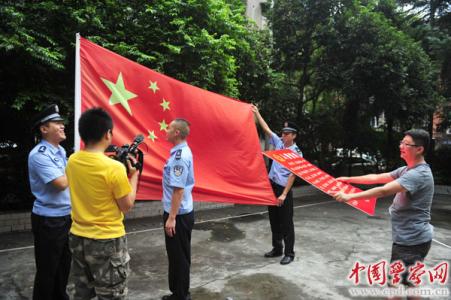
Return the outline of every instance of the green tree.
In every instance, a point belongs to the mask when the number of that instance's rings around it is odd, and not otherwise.
[[[437,70],[436,87],[438,93],[448,105],[451,103],[451,66],[451,4],[445,0],[432,0],[428,1],[420,0],[400,0],[399,3],[403,6],[407,13],[408,26],[406,27],[411,36],[416,40],[421,42],[422,47],[428,54],[431,59],[435,69]],[[442,128],[446,128],[451,122],[445,117]],[[432,133],[432,124],[429,129]],[[429,117],[432,119],[432,115]]]
[[[434,110],[438,98],[434,88],[434,70],[431,66],[430,59],[418,43],[402,30],[390,17],[400,13],[391,2],[382,7],[381,1],[297,1],[281,0],[274,3],[271,19],[275,43],[277,47],[274,60],[290,78],[290,82],[297,83],[297,96],[295,102],[297,118],[304,130],[304,141],[312,152],[327,149],[327,145],[343,146],[349,149],[359,148],[362,152],[377,148],[383,149],[383,145],[374,145],[376,132],[370,125],[370,119],[385,114],[386,122],[387,145],[395,145],[394,129],[401,130],[416,124],[421,124],[425,116]],[[384,154],[390,159],[392,152],[387,147]],[[329,135],[330,128],[334,128],[335,136]],[[335,118],[324,118],[330,114]],[[339,142],[336,137],[342,137]]]
[[[150,2],[138,1],[41,1],[37,2],[23,1],[15,1],[3,2],[0,6],[1,27],[0,36],[0,61],[2,65],[0,72],[2,95],[0,99],[2,106],[31,113],[52,99],[63,106],[63,111],[71,113],[73,105],[74,59],[75,33],[78,32],[97,43],[144,65],[178,79],[215,92],[238,98],[243,94],[255,100],[266,95],[255,93],[256,86],[266,86],[269,79],[267,33],[257,31],[244,15],[244,4],[238,0],[230,1],[196,0],[186,1],[158,0]]]
[[[73,118],[75,36],[77,32],[96,43],[155,70],[202,88],[232,97],[253,101],[260,101],[271,94],[271,81],[275,75],[269,66],[270,49],[268,32],[258,30],[244,15],[244,3],[239,0],[173,0],[91,1],[87,0],[67,1],[46,0],[42,1],[18,1],[1,1],[0,6],[0,87],[0,123],[2,132],[0,142],[10,140],[20,145],[22,156],[18,162],[23,168],[22,177],[26,176],[26,153],[31,147],[30,127],[32,115],[46,104],[57,103],[70,122],[65,126],[68,137],[66,149],[72,148]]]

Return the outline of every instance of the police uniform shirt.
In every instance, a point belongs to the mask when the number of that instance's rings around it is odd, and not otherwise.
[[[165,165],[163,171],[163,179],[162,183],[163,189],[163,199],[162,199],[164,211],[170,214],[172,195],[175,188],[183,188],[184,190],[183,196],[178,213],[179,214],[185,214],[190,213],[193,209],[192,191],[194,184],[194,170],[192,153],[186,142],[184,142],[173,147],[170,152],[170,156]]]
[[[70,215],[71,207],[69,190],[67,187],[64,191],[59,190],[51,184],[51,181],[64,175],[67,162],[66,153],[63,147],[60,146],[56,147],[44,140],[43,140],[35,146],[29,154],[28,159],[29,178],[31,191],[36,198],[32,210],[36,215],[53,217]]]
[[[269,179],[274,182],[281,186],[286,186],[288,178],[291,173],[288,169],[284,167],[280,164],[275,161],[273,161],[269,174]],[[283,142],[281,138],[274,133],[273,132],[271,136],[269,142],[274,146],[276,150],[285,149],[290,149],[296,153],[298,153],[301,157],[303,156],[301,151],[295,143],[289,147],[285,147]]]

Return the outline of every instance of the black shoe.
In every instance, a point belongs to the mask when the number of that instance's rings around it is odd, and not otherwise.
[[[264,257],[270,258],[273,257],[277,257],[282,255],[282,251],[277,251],[279,250],[272,249],[272,250],[264,254]]]
[[[290,263],[294,260],[294,257],[290,256],[284,256],[280,262],[281,265],[286,265]]]

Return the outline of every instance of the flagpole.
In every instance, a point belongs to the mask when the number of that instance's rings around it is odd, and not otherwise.
[[[75,88],[74,111],[74,151],[78,151],[80,148],[80,137],[78,133],[78,120],[81,114],[81,80],[80,57],[80,34],[76,32],[76,46],[75,69]]]

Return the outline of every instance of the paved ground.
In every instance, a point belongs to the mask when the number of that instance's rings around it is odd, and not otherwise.
[[[295,202],[296,257],[294,262],[286,266],[279,265],[279,258],[269,259],[263,257],[264,252],[270,250],[270,232],[266,208],[257,206],[239,206],[197,213],[192,244],[192,275],[191,290],[193,299],[197,300],[298,299],[353,299],[348,289],[355,286],[347,278],[357,260],[367,266],[389,258],[391,243],[390,223],[387,209],[391,201],[387,199],[378,199],[376,217],[369,217],[349,206],[335,201],[319,192],[307,195],[298,190]],[[130,299],[158,299],[167,292],[167,264],[160,218],[146,218],[127,221],[128,240],[132,259],[131,263],[132,273],[129,284]],[[34,273],[34,258],[30,233],[0,234],[0,299],[30,299]],[[435,228],[435,239],[425,265],[429,268],[443,261],[451,262],[451,197],[437,195],[434,200],[432,217]],[[443,287],[451,292],[451,279]],[[74,287],[71,283],[68,287],[71,293]],[[433,299],[450,299],[449,296]]]

